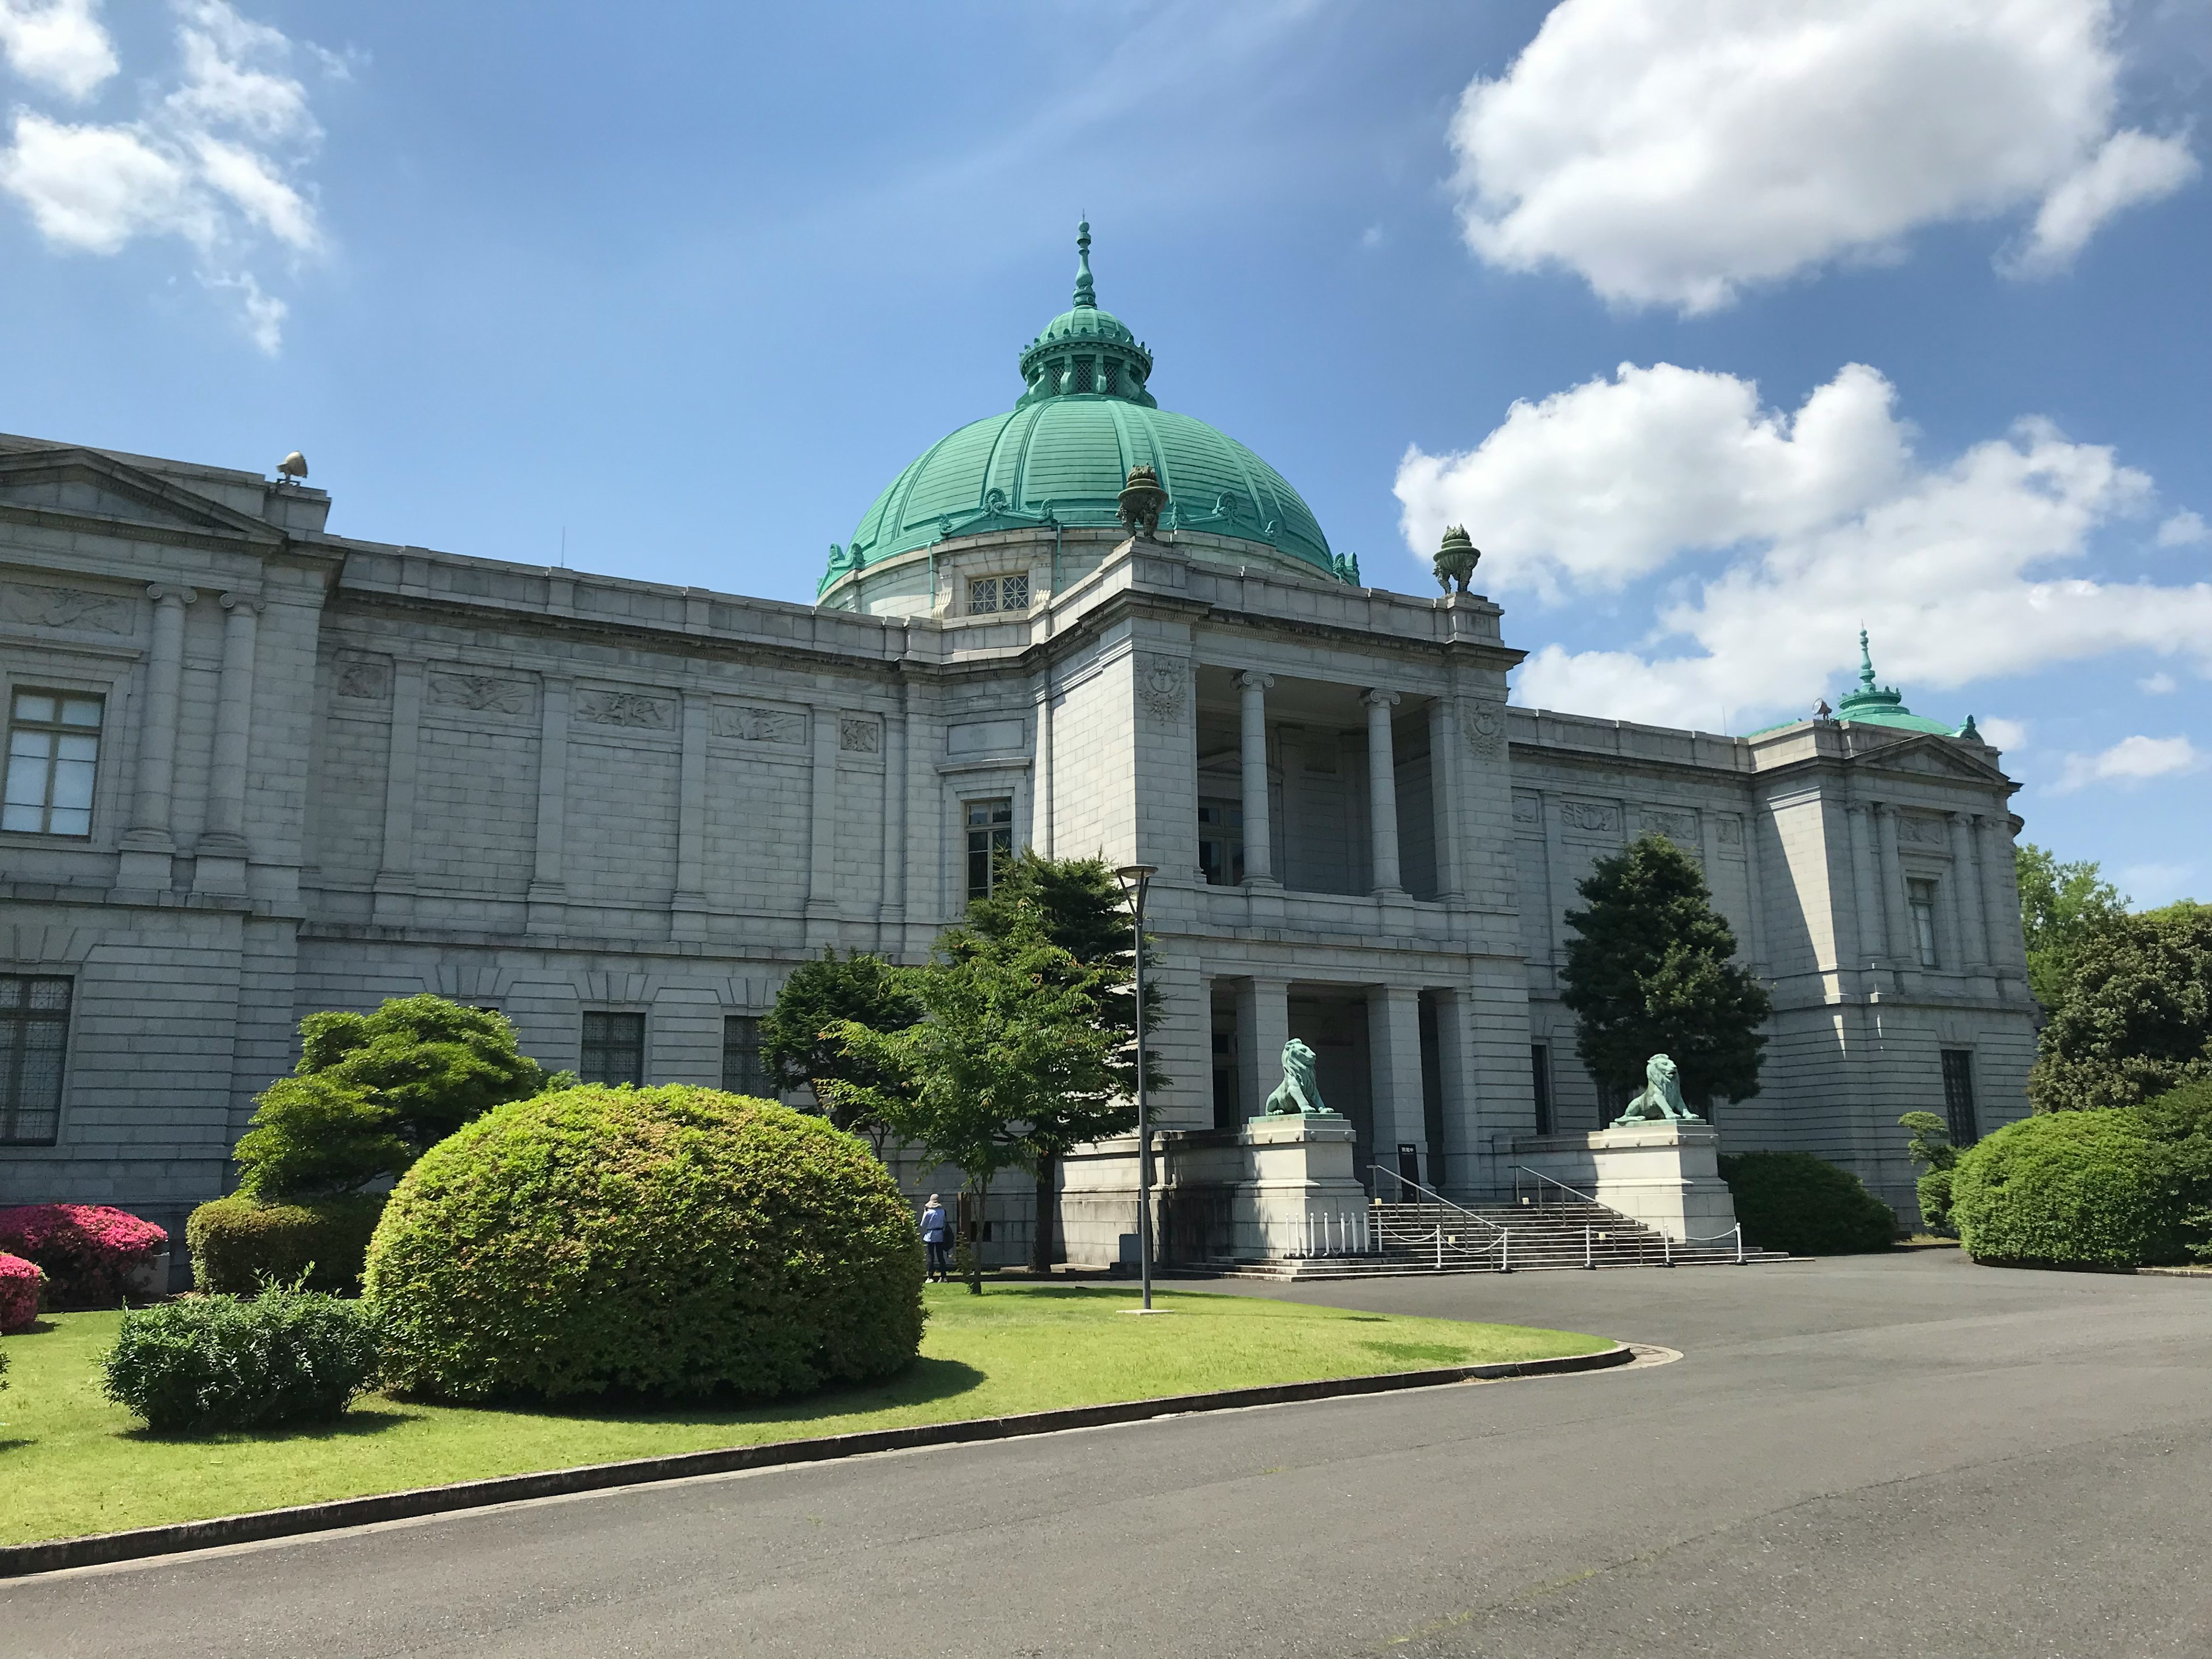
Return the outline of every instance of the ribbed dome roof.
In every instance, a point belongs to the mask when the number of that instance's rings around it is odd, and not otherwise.
[[[1283,477],[1244,446],[1195,418],[1159,410],[1146,385],[1153,367],[1151,355],[1121,320],[1096,307],[1086,222],[1079,234],[1079,267],[1073,307],[1047,325],[1020,355],[1025,389],[1013,410],[961,427],[904,469],[863,516],[848,548],[835,548],[822,588],[858,569],[951,536],[1045,525],[1111,527],[1119,524],[1119,497],[1131,465],[1152,465],[1170,499],[1162,525],[1264,543],[1327,574],[1338,574],[1325,537],[1310,509]]]

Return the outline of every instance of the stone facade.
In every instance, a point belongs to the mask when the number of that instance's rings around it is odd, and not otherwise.
[[[1275,1081],[1273,1058],[1292,1034],[1316,1048],[1324,1092],[1355,1129],[1358,1178],[1382,1165],[1457,1194],[1510,1186],[1515,1138],[1595,1128],[1603,1109],[1575,1058],[1554,976],[1575,883],[1594,857],[1655,830],[1692,850],[1778,1005],[1761,1096],[1719,1110],[1723,1148],[1804,1147],[1856,1169],[1892,1203],[1911,1202],[1898,1114],[1945,1107],[1945,1069],[1970,1079],[1983,1128],[2018,1115],[2033,1045],[2004,774],[1978,741],[1820,721],[1738,739],[1508,708],[1500,609],[1480,597],[1415,598],[1332,581],[1261,544],[1186,531],[1156,544],[1098,530],[1023,530],[955,538],[875,569],[817,608],[352,540],[326,532],[327,496],[247,473],[0,438],[0,653],[11,725],[40,742],[41,696],[97,708],[86,833],[64,799],[83,778],[24,761],[0,840],[0,975],[46,998],[66,1041],[58,1096],[22,1061],[0,1104],[0,1201],[111,1200],[167,1221],[222,1189],[254,1094],[292,1061],[301,1015],[423,990],[501,1010],[548,1066],[593,1067],[652,1083],[743,1081],[745,1033],[793,967],[831,943],[919,961],[969,898],[971,852],[1001,843],[1159,866],[1150,908],[1168,1008],[1157,1116],[1176,1168],[1215,1171]],[[1110,1260],[1114,1177],[1086,1167],[1070,1250]],[[994,1210],[996,1254],[1018,1249],[1030,1200],[1012,1182]],[[976,580],[1026,574],[1017,608],[972,609]]]

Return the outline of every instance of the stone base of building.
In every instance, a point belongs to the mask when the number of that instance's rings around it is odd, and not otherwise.
[[[1355,1131],[1348,1119],[1328,1115],[1258,1117],[1235,1129],[1156,1133],[1152,1198],[1157,1260],[1164,1263],[1262,1259],[1307,1253],[1316,1237],[1341,1238],[1356,1233],[1368,1208],[1368,1196],[1354,1175]],[[1062,1162],[1060,1232],[1067,1262],[1109,1266],[1132,1258],[1137,1226],[1137,1142],[1133,1135],[1099,1142]]]
[[[1576,1189],[1677,1241],[1710,1240],[1729,1233],[1737,1225],[1732,1194],[1717,1170],[1718,1132],[1708,1123],[1673,1121],[1613,1127],[1589,1133],[1518,1138],[1512,1142],[1514,1162],[1522,1169]],[[1528,1195],[1528,1176],[1521,1176],[1522,1194]]]

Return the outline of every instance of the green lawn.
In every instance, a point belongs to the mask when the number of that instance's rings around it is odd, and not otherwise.
[[[8,1388],[0,1393],[0,1544],[67,1536],[472,1479],[707,1449],[1244,1386],[1585,1352],[1608,1346],[1603,1339],[1541,1329],[1363,1314],[1264,1299],[1175,1291],[1155,1295],[1169,1317],[1124,1317],[1136,1298],[1129,1288],[994,1284],[979,1298],[957,1285],[928,1287],[929,1320],[920,1362],[893,1382],[768,1406],[559,1411],[447,1407],[369,1395],[339,1425],[193,1438],[155,1437],[100,1395],[95,1369],[122,1316],[117,1312],[47,1316],[33,1331],[5,1339]]]

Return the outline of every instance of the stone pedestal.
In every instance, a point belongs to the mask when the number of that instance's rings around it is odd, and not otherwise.
[[[1677,1241],[1708,1240],[1729,1232],[1736,1224],[1732,1194],[1717,1171],[1717,1131],[1704,1122],[1670,1121],[1634,1125],[1583,1133],[1518,1138],[1513,1141],[1513,1162],[1583,1193]],[[1533,1183],[1522,1176],[1523,1193]]]
[[[1157,1261],[1167,1263],[1280,1256],[1295,1249],[1318,1217],[1334,1217],[1340,1229],[1366,1211],[1369,1198],[1354,1175],[1355,1132],[1348,1119],[1332,1114],[1254,1118],[1236,1130],[1155,1132],[1153,1200]],[[1136,1141],[1133,1134],[1105,1140],[1072,1154],[1062,1162],[1060,1230],[1067,1261],[1104,1266],[1121,1260],[1121,1237],[1136,1232]]]

